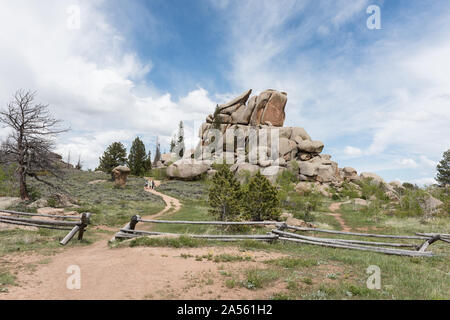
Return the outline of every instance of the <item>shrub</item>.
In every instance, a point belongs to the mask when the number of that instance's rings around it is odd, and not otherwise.
[[[249,183],[245,187],[243,201],[242,205],[244,210],[243,209],[244,218],[256,221],[269,220],[278,220],[281,212],[279,199],[277,189],[271,184],[269,180],[258,171],[255,176],[250,179]]]
[[[345,181],[342,185],[343,190],[340,192],[341,196],[345,197],[349,197],[351,199],[355,198],[359,198],[359,192],[355,185]]]
[[[237,220],[241,214],[242,206],[242,199],[243,195],[240,184],[236,179],[233,174],[227,166],[222,166],[217,172],[212,179],[209,191],[209,202],[210,208],[209,213],[222,221],[230,221]]]

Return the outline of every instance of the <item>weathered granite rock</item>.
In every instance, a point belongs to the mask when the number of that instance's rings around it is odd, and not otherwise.
[[[166,174],[171,178],[176,178],[186,180],[193,180],[201,177],[202,174],[207,172],[211,168],[211,163],[207,161],[198,161],[194,159],[182,159],[175,162],[169,166],[166,170]]]
[[[115,185],[119,187],[124,187],[126,186],[127,178],[131,170],[128,167],[124,166],[117,166],[112,170],[112,174],[114,179]]]

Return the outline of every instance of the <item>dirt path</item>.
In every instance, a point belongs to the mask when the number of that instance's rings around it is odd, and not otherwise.
[[[0,294],[0,299],[144,299],[248,299],[269,298],[272,293],[280,289],[275,286],[265,290],[251,291],[244,288],[236,288],[230,289],[225,286],[225,277],[221,275],[223,267],[228,273],[251,267],[264,267],[262,261],[283,256],[277,253],[257,252],[248,253],[232,247],[216,247],[179,249],[143,247],[131,248],[109,248],[107,242],[112,234],[104,234],[102,239],[88,246],[69,248],[55,255],[44,265],[37,262],[43,259],[42,255],[26,253],[6,256],[1,259],[11,267],[32,264],[36,267],[32,272],[24,272],[21,267],[17,275],[18,286],[11,286],[8,293]],[[223,253],[234,255],[251,255],[251,261],[227,263],[216,263],[205,259],[201,261],[195,256],[216,255]],[[162,197],[166,203],[165,209],[154,215],[146,216],[146,218],[154,218],[162,216],[171,210],[176,211],[182,208],[179,200],[151,189],[145,190]],[[67,289],[67,282],[71,274],[67,273],[69,266],[78,266],[80,271],[81,290]]]
[[[340,213],[336,212],[337,211],[339,210],[341,205],[349,202],[335,202],[337,203],[333,203],[329,206],[329,210],[333,213],[327,213],[327,215],[333,216],[337,221],[340,225],[342,229],[342,231],[349,232],[352,230],[349,226],[346,225],[345,221]]]
[[[179,200],[159,192],[154,189],[149,188],[145,188],[145,191],[161,197],[164,201],[166,205],[165,209],[156,214],[149,216],[141,217],[144,218],[151,218],[153,219],[161,216],[167,213],[168,211],[173,210],[172,214],[173,213],[177,211],[181,208],[181,204]],[[155,182],[155,186],[157,187],[159,186],[161,182],[159,181],[153,181]]]

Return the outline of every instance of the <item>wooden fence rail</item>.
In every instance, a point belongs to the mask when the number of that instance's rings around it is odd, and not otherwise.
[[[91,213],[82,213],[81,216],[67,216],[53,215],[34,213],[29,213],[6,210],[0,210],[0,223],[10,224],[14,225],[34,227],[58,230],[66,230],[70,231],[60,242],[61,245],[66,245],[78,232],[78,240],[82,240],[85,231],[90,220]],[[44,217],[50,219],[36,219],[31,217]],[[64,221],[66,220],[76,220],[74,221]]]
[[[364,233],[359,233],[313,228],[300,227],[288,225],[284,222],[272,221],[247,221],[241,222],[207,221],[185,221],[163,220],[150,220],[142,219],[139,215],[135,215],[131,219],[129,223],[117,233],[113,239],[130,239],[139,237],[156,235],[163,236],[186,236],[194,238],[211,240],[226,241],[237,241],[250,239],[260,241],[273,241],[278,240],[322,246],[327,247],[368,251],[394,255],[417,257],[428,257],[433,256],[432,252],[426,250],[431,244],[439,240],[446,242],[450,242],[450,235],[444,234],[418,233],[412,236],[406,235],[388,235]],[[218,225],[222,226],[237,225],[247,225],[264,226],[273,225],[277,228],[266,234],[242,235],[236,234],[232,235],[214,234],[179,234],[139,230],[136,229],[136,225],[141,222],[143,223],[166,224]],[[390,239],[415,240],[423,240],[420,244],[394,242],[386,242],[349,239],[331,238],[323,238],[301,235],[295,232],[310,232],[325,233],[349,236],[354,237],[370,237]],[[403,248],[410,248],[415,250],[401,249]],[[286,230],[292,230],[293,232],[287,232]]]

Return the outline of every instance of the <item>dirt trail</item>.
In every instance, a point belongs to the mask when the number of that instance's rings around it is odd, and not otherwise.
[[[341,205],[350,202],[335,202],[337,203],[333,203],[329,206],[329,210],[333,213],[327,213],[327,215],[333,216],[338,222],[341,225],[342,231],[349,232],[352,230],[349,226],[347,226],[341,214],[336,212],[337,211],[339,210]]]
[[[143,218],[150,218],[154,219],[163,215],[169,211],[173,209],[173,213],[177,211],[181,208],[181,204],[179,200],[159,192],[154,189],[149,188],[145,188],[144,190],[155,195],[159,196],[163,199],[166,204],[166,206],[163,210],[156,214],[142,217]],[[155,186],[157,187],[162,183],[159,181],[153,181],[155,182]]]
[[[36,261],[42,260],[42,256],[28,253],[6,256],[1,259],[12,267],[32,263],[37,267],[33,272],[20,271],[17,275],[18,286],[11,286],[8,293],[0,294],[0,299],[143,299],[247,299],[268,298],[277,288],[273,287],[255,292],[242,288],[227,289],[218,268],[225,265],[227,272],[250,267],[264,267],[261,261],[276,258],[283,255],[273,253],[261,252],[243,253],[238,249],[230,247],[224,248],[218,247],[180,249],[143,247],[131,248],[109,248],[107,242],[112,234],[104,234],[102,239],[89,246],[75,247],[69,248],[51,257],[51,261],[46,264],[35,264]],[[228,263],[215,263],[211,261],[199,261],[194,257],[212,254],[217,255],[223,253],[238,255],[251,255],[252,261]],[[144,218],[157,218],[171,210],[178,211],[181,207],[179,200],[150,189],[145,190],[162,197],[166,203],[165,209],[154,215],[147,216]],[[66,272],[70,266],[79,266],[81,273],[81,290],[72,290],[67,288],[67,281],[71,274]]]

